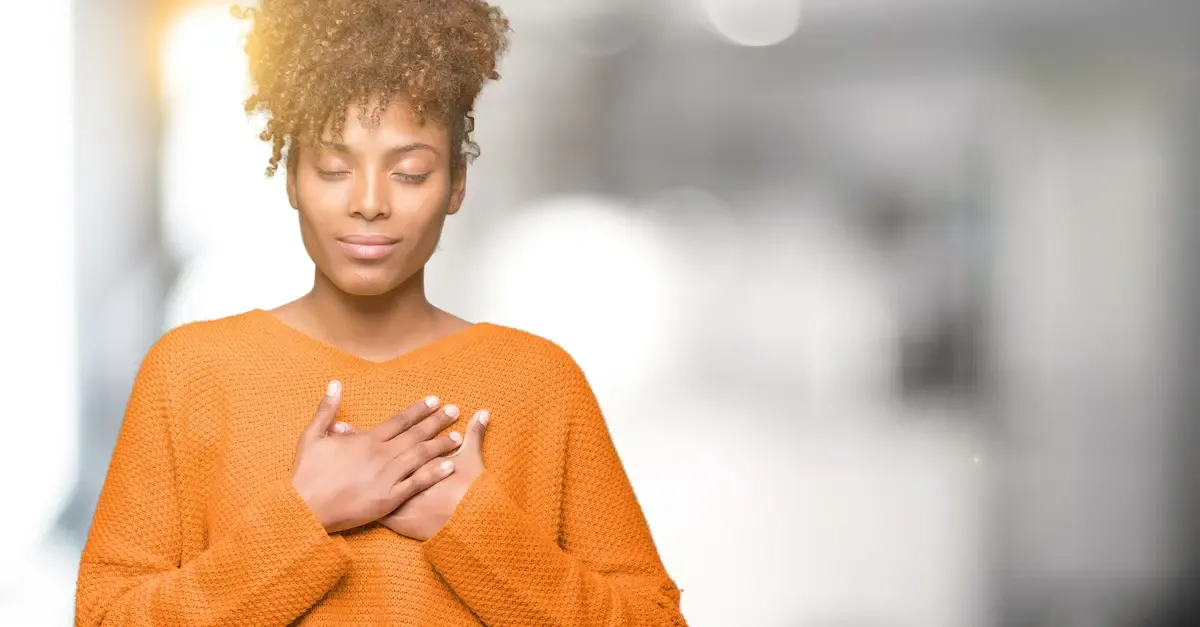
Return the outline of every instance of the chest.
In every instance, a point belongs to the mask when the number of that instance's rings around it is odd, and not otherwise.
[[[187,413],[186,440],[178,453],[185,458],[181,465],[195,471],[180,475],[182,502],[192,546],[200,550],[225,532],[221,521],[235,520],[237,510],[253,497],[259,487],[290,476],[300,436],[312,420],[329,378],[342,380],[344,393],[336,418],[364,432],[430,394],[461,409],[459,419],[439,434],[453,430],[463,433],[471,416],[479,409],[488,409],[491,417],[483,444],[484,465],[498,478],[508,494],[548,531],[557,530],[561,499],[561,483],[532,479],[562,472],[565,462],[566,427],[563,418],[538,411],[547,401],[498,384],[488,385],[417,373],[404,377],[355,377],[340,373],[319,373],[310,380],[279,382],[265,376],[246,386],[233,377],[215,382],[211,394],[194,399],[181,409]],[[373,558],[363,560],[363,568],[388,569],[388,565],[421,564],[417,543],[370,524],[347,537]]]

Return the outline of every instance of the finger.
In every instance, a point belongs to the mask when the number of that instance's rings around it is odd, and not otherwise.
[[[313,419],[306,431],[306,436],[310,438],[317,438],[324,437],[337,412],[340,403],[342,390],[340,381],[334,380],[329,383],[325,395],[319,404]]]
[[[455,422],[459,414],[459,409],[454,405],[446,405],[444,408],[421,420],[399,436],[393,438],[389,444],[394,455],[399,455],[416,444],[432,439],[447,426]]]
[[[418,421],[430,415],[438,406],[440,402],[436,396],[429,396],[394,415],[370,430],[371,434],[383,441],[389,440],[406,431]]]
[[[482,445],[488,421],[490,416],[488,410],[480,410],[474,415],[467,428],[467,433],[462,446],[460,450],[482,455]]]
[[[391,493],[392,500],[397,507],[419,493],[452,474],[454,470],[454,463],[449,460],[436,458],[428,462],[415,472],[393,486]]]
[[[351,425],[345,422],[337,421],[330,428],[330,433],[334,435],[348,435],[356,433],[356,429]]]
[[[462,439],[455,437],[459,434],[454,434],[435,438],[421,442],[409,448],[388,463],[385,476],[393,483],[399,482],[430,461],[447,453],[460,446]]]

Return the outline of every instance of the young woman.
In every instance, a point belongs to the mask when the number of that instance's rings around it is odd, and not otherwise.
[[[447,218],[463,201],[473,103],[506,45],[508,23],[499,10],[479,0],[263,0],[246,47],[257,89],[245,108],[271,114],[262,137],[273,145],[268,174],[284,160],[288,195],[316,270],[312,291],[289,304],[174,328],[153,345],[139,371],[81,562],[76,625],[347,625],[496,626],[681,625],[680,592],[666,573],[590,387],[577,364],[555,343],[496,323],[469,323],[434,307],[424,296],[423,273]]]

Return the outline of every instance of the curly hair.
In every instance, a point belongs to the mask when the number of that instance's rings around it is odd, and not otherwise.
[[[375,124],[389,103],[403,99],[419,124],[431,117],[450,129],[452,170],[479,156],[479,147],[470,137],[474,127],[473,104],[486,81],[500,79],[496,67],[508,44],[509,21],[499,9],[482,0],[261,0],[261,9],[232,7],[233,15],[253,21],[245,46],[255,90],[244,102],[245,113],[268,112],[268,120],[260,138],[273,144],[266,175],[273,176],[283,158],[293,167],[297,142],[315,146],[326,128],[339,139],[349,106],[360,106],[360,121],[366,125]],[[373,98],[376,106],[367,111]]]

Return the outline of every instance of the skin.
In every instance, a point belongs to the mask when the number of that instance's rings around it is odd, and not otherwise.
[[[470,326],[469,322],[433,307],[424,294],[424,267],[436,248],[446,217],[458,212],[465,194],[466,168],[450,171],[449,131],[437,123],[415,124],[405,105],[396,102],[381,115],[379,126],[368,128],[360,124],[356,107],[348,111],[340,146],[299,147],[297,164],[287,172],[287,191],[290,204],[298,213],[304,246],[317,267],[311,292],[273,311],[280,319],[334,346],[373,361],[385,361],[435,339]],[[385,259],[364,261],[349,257],[337,239],[350,234],[377,234],[400,239],[394,251]],[[322,138],[326,143],[332,139],[328,132]]]
[[[335,142],[327,130],[318,146],[299,146],[295,166],[287,170],[287,194],[298,215],[304,245],[316,268],[312,291],[271,311],[283,322],[337,349],[376,362],[391,360],[425,344],[467,328],[472,324],[431,305],[424,292],[424,268],[436,248],[446,217],[458,212],[465,194],[466,168],[450,169],[450,132],[434,120],[417,125],[404,102],[394,102],[383,112],[377,125],[362,125],[357,108],[348,109],[342,136]],[[333,420],[341,401],[340,383],[334,381],[299,442],[291,481],[330,533],[377,521],[397,532],[422,541],[431,537],[445,523],[475,477],[482,472],[482,441],[487,413],[483,409],[470,421],[465,438],[457,432],[435,439],[436,433],[459,418],[457,407],[419,401],[370,430],[361,433]],[[354,258],[340,239],[353,235],[382,235],[397,241],[385,257],[374,259]],[[451,460],[442,456],[457,448]]]

